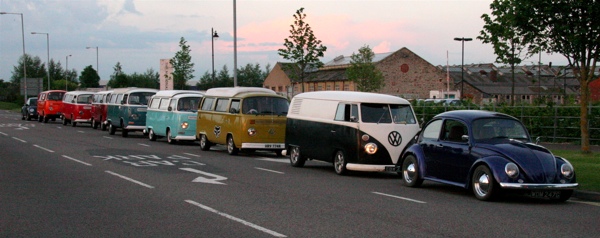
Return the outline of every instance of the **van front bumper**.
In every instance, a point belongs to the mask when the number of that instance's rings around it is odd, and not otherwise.
[[[242,143],[242,149],[283,149],[285,148],[285,144],[283,143]]]

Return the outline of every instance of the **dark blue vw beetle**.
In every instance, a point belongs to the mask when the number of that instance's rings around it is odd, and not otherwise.
[[[566,159],[555,156],[547,149],[531,142],[530,136],[523,124],[517,119],[511,116],[494,112],[474,110],[459,110],[442,113],[434,117],[423,129],[414,143],[403,154],[401,163],[399,163],[404,185],[411,187],[417,187],[422,184],[424,179],[458,186],[472,190],[478,200],[491,200],[502,190],[521,191],[532,197],[542,197],[563,202],[570,198],[574,189],[578,186],[573,167]]]

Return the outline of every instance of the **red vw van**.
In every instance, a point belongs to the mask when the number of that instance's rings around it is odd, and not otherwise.
[[[63,116],[63,120],[62,124],[66,126],[69,122],[74,127],[79,123],[91,123],[91,116],[93,92],[85,91],[70,91],[65,94],[63,100],[63,108],[62,112]]]
[[[99,125],[103,132],[107,129],[107,125],[106,121],[107,115],[107,106],[108,102],[107,100],[113,91],[109,90],[110,91],[101,91],[94,94],[92,104],[92,120],[91,124],[93,129],[97,129]]]
[[[37,108],[38,112],[38,121],[46,123],[51,119],[54,121],[62,115],[61,112],[63,104],[62,100],[64,95],[67,92],[63,90],[50,90],[41,92],[38,96]]]

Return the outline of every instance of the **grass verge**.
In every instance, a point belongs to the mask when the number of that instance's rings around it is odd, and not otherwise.
[[[5,102],[1,102],[0,100],[0,110],[9,110],[19,112],[21,107],[21,105],[15,103]]]
[[[556,155],[567,159],[572,164],[575,169],[575,171],[579,185],[578,189],[583,190],[589,191],[600,192],[600,174],[597,172],[600,171],[600,156],[596,153],[583,153],[578,151],[560,150],[553,150],[552,152]]]

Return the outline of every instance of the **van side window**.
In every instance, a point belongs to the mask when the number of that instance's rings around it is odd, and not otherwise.
[[[236,100],[232,100],[231,105],[230,111],[228,112],[235,113],[239,113],[240,111],[240,100],[238,99],[234,99]]]
[[[118,104],[119,103],[123,102],[123,104],[128,104],[128,98],[129,94],[126,94],[122,95],[122,96],[121,100],[118,100]]]
[[[171,99],[169,106],[170,108],[171,106],[171,110],[174,111],[177,109],[177,100],[173,99]]]
[[[338,106],[335,117],[335,120],[340,121],[345,121],[354,122],[358,121],[358,106],[355,104],[350,104],[340,103]]]
[[[364,103],[361,106],[361,118],[363,122],[370,123],[391,123],[392,121],[389,106],[386,104]]]
[[[149,108],[154,109],[158,109],[160,102],[160,98],[154,98],[153,100],[152,98]]]
[[[167,109],[169,105],[169,98],[162,98],[160,104],[159,109],[162,110],[167,110]]]
[[[216,108],[215,106],[215,111],[220,112],[226,112],[227,110],[229,99],[227,98],[219,98],[218,100],[217,98]]]
[[[203,101],[202,105],[201,110],[206,111],[211,111],[212,109],[213,102],[215,101],[215,98],[205,98]]]

